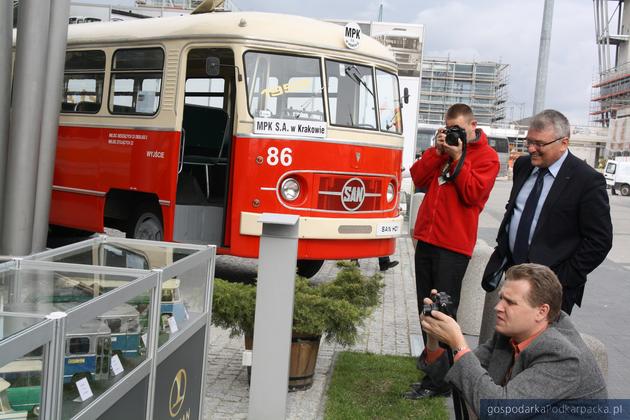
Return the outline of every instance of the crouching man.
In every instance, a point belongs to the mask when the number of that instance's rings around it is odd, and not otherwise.
[[[421,323],[423,330],[428,334],[427,348],[418,362],[420,369],[436,380],[452,384],[470,407],[479,415],[481,399],[543,399],[548,400],[585,399],[606,399],[607,393],[604,378],[590,350],[585,344],[569,318],[561,309],[562,299],[562,287],[556,276],[548,267],[536,264],[522,264],[511,267],[506,273],[506,279],[499,293],[500,300],[496,307],[496,330],[493,337],[473,351],[469,349],[459,326],[454,319],[438,311],[432,311],[431,316],[423,316]],[[455,354],[453,365],[450,369],[444,349],[439,347],[438,341],[447,344]]]

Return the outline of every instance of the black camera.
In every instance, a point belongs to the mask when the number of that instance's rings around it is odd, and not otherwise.
[[[440,292],[431,296],[433,302],[430,304],[423,304],[423,309],[422,311],[424,316],[431,316],[431,312],[434,310],[439,311],[449,316],[453,317],[453,302],[450,296],[445,292]]]
[[[443,131],[446,136],[446,143],[451,146],[458,146],[458,139],[461,139],[462,143],[466,143],[466,130],[456,125],[448,127]]]

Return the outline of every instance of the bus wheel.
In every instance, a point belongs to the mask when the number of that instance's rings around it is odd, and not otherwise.
[[[314,276],[320,270],[324,263],[324,260],[297,260],[297,274],[303,277],[310,278]]]
[[[626,184],[623,184],[620,189],[620,192],[622,196],[626,196],[630,195],[630,185]]]
[[[40,407],[41,406],[37,405],[32,408],[31,412],[33,416],[38,417],[40,416]]]
[[[146,207],[135,213],[136,214],[131,219],[126,233],[128,238],[142,239],[159,241],[163,240],[163,226],[160,217],[150,210],[147,212]]]

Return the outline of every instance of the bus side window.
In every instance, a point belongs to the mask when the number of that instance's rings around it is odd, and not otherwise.
[[[105,52],[98,50],[93,50],[89,51],[70,51],[66,53],[61,113],[97,113],[100,109],[102,101],[105,66]]]
[[[89,338],[85,337],[74,337],[69,339],[69,347],[68,354],[84,354],[89,353],[90,343]]]
[[[112,63],[111,90],[109,109],[112,114],[155,115],[159,108],[163,72],[164,52],[159,48],[137,48],[135,49],[119,49],[114,54]]]

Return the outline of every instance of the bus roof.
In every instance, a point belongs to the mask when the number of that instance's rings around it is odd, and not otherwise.
[[[107,324],[100,320],[91,320],[82,324],[78,327],[76,327],[69,331],[66,331],[66,337],[73,337],[87,335],[95,335],[110,334],[111,330]]]
[[[42,359],[21,359],[8,363],[0,368],[0,373],[14,373],[21,372],[42,371]]]
[[[131,305],[127,304],[123,304],[117,306],[97,317],[103,319],[114,318],[126,316],[138,316],[139,312]]]
[[[224,12],[126,21],[120,22],[95,23],[79,25],[70,25],[68,32],[68,46],[87,44],[100,44],[125,43],[137,41],[157,41],[169,39],[230,39],[242,42],[251,41],[300,47],[307,46],[378,58],[396,67],[394,55],[390,49],[371,37],[363,35],[359,47],[354,50],[347,49],[344,42],[344,26],[301,16],[255,12]]]

